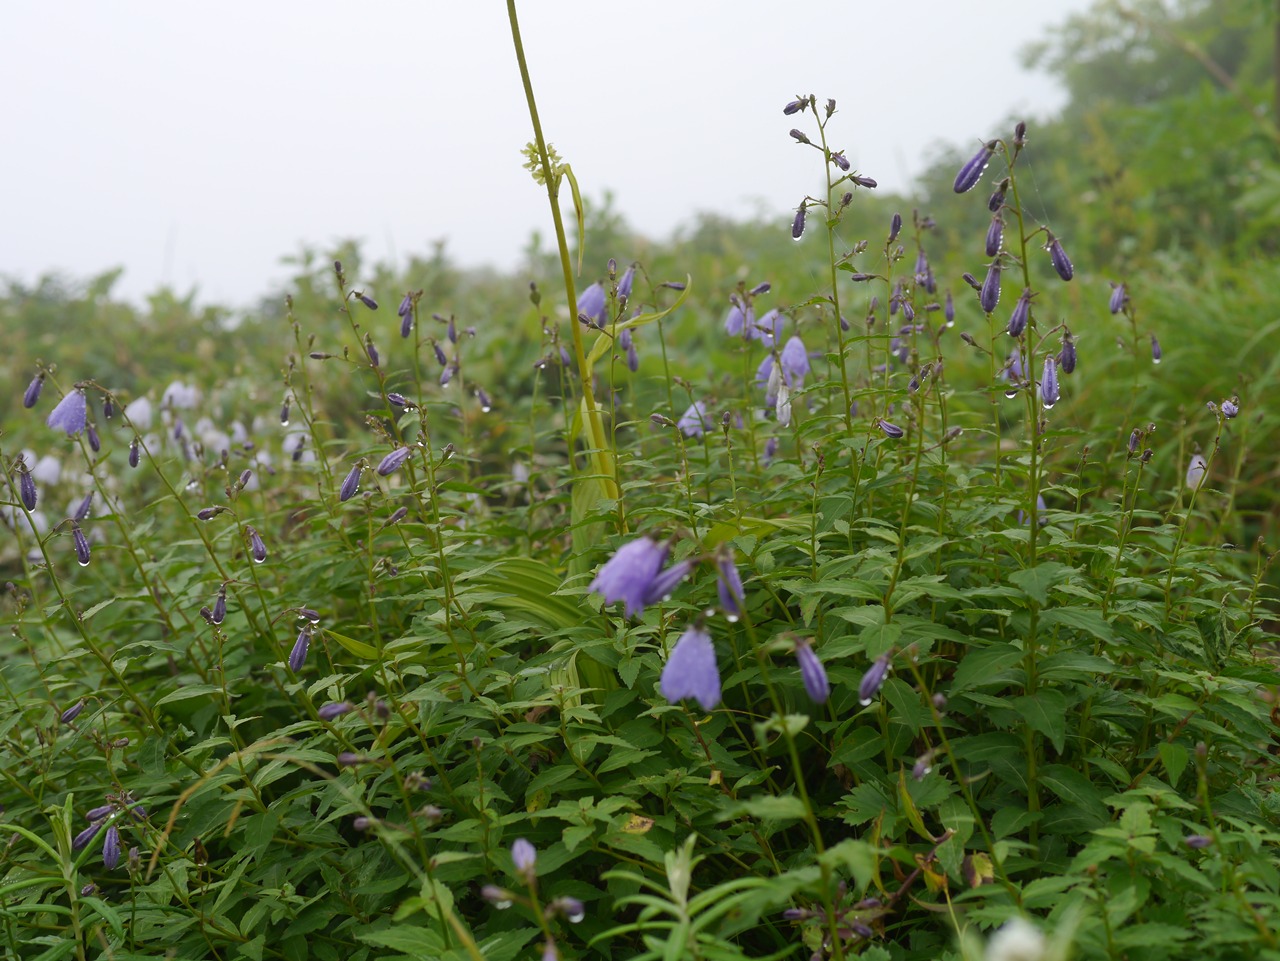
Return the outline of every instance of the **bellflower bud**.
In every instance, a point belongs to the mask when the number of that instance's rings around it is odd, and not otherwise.
[[[1064,330],[1063,337],[1062,346],[1060,354],[1060,365],[1064,374],[1072,374],[1076,366],[1077,356],[1073,338],[1069,331]]]
[[[73,541],[78,563],[82,567],[87,566],[90,560],[90,546],[86,537],[77,524],[73,528]]]
[[[1109,309],[1112,314],[1118,314],[1123,311],[1128,301],[1127,289],[1124,283],[1113,284],[1112,291],[1109,302]]]
[[[412,447],[401,447],[386,455],[375,469],[380,476],[388,476],[400,468],[412,453]]]
[[[113,824],[107,828],[103,846],[103,864],[109,870],[114,870],[119,862],[121,851],[121,842],[118,828]]]
[[[254,527],[250,526],[246,526],[245,530],[249,538],[250,552],[253,559],[256,563],[261,563],[265,561],[267,557],[267,550],[262,538]]]
[[[944,305],[944,316],[946,327],[950,327],[954,326],[955,320],[955,309],[953,297],[949,288],[946,293]]]
[[[1238,415],[1239,411],[1238,403],[1234,400],[1223,400],[1220,405],[1220,409],[1225,419],[1233,419]]]
[[[339,496],[340,502],[344,502],[352,498],[358,492],[362,468],[358,463],[351,469],[341,485]]]
[[[1007,329],[1009,335],[1016,338],[1022,335],[1028,325],[1031,294],[1030,288],[1026,288],[1021,295],[1010,317]]]
[[[1197,850],[1207,848],[1213,844],[1213,840],[1211,836],[1193,834],[1188,836],[1184,839],[1184,843],[1190,848]]]
[[[1040,390],[1041,403],[1045,409],[1050,409],[1060,400],[1060,393],[1055,360],[1052,354],[1045,357]]]
[[[784,115],[792,115],[805,109],[808,103],[807,99],[798,99],[787,103],[784,108]]]
[[[82,712],[86,705],[86,701],[82,698],[76,703],[62,712],[59,719],[61,723],[72,723]]]
[[[990,197],[988,201],[988,207],[990,211],[994,213],[998,212],[1004,203],[1006,193],[1010,183],[1009,178],[1005,177],[1000,183]]]
[[[131,440],[129,450],[128,461],[131,468],[137,468],[140,460],[140,442],[136,437]]]
[[[854,175],[849,178],[855,185],[863,187],[867,189],[874,189],[878,187],[878,182],[873,178],[861,175]]]
[[[903,437],[905,432],[902,428],[889,422],[882,418],[877,421],[879,427],[885,435],[893,439],[899,439]]]
[[[625,300],[629,299],[632,293],[636,269],[633,264],[626,269],[618,283],[617,290],[617,296],[619,300]]]
[[[93,822],[74,837],[72,841],[72,851],[78,851],[84,849],[96,836],[103,827],[103,821],[99,820]]]
[[[1050,232],[1048,236],[1048,242],[1045,248],[1049,253],[1053,267],[1063,281],[1069,281],[1073,278],[1074,272],[1073,265],[1065,253],[1059,240]]]
[[[797,240],[802,237],[805,227],[806,214],[807,206],[802,203],[796,212],[792,226],[792,237]]]
[[[998,262],[994,262],[990,265],[985,279],[981,286],[980,292],[980,305],[985,313],[993,313],[999,302],[1001,290],[1001,266]]]
[[[815,703],[823,703],[829,698],[830,686],[823,664],[807,639],[802,638],[797,641],[795,653],[799,664],[802,679],[807,693]]]
[[[34,407],[38,401],[41,393],[45,377],[45,373],[41,372],[30,382],[23,395],[23,404],[24,408],[29,409]]]
[[[38,491],[34,479],[27,468],[24,461],[19,465],[19,491],[21,502],[28,512],[33,511],[36,506],[38,498]]]
[[[372,298],[361,292],[356,295],[357,297],[364,306],[371,311],[375,311],[379,308],[377,302]]]
[[[300,672],[305,663],[309,650],[313,631],[309,625],[302,628],[288,657],[288,666],[295,674]]]
[[[212,624],[219,625],[223,623],[226,613],[226,589],[225,584],[219,591],[218,595],[211,613],[210,620]]]
[[[741,578],[735,563],[733,548],[723,544],[716,554],[717,580],[717,590],[721,607],[727,619],[731,622],[737,621],[741,615],[744,598],[744,590]]]
[[[830,160],[843,171],[847,172],[850,168],[850,163],[842,151],[831,152]]]
[[[1158,340],[1154,334],[1150,335],[1152,359],[1153,364],[1159,364],[1162,359],[1162,349]]]
[[[331,702],[322,706],[317,710],[317,714],[320,719],[326,721],[330,721],[349,712],[355,708],[353,703],[346,701],[340,702]]]
[[[993,218],[986,234],[985,249],[987,257],[995,257],[999,252],[1002,246],[1003,224],[1002,216],[998,213]]]
[[[891,660],[890,653],[886,653],[876,660],[865,673],[860,682],[858,694],[860,704],[866,706],[870,704],[882,687],[890,670]]]
[[[73,512],[72,519],[76,522],[83,522],[88,518],[90,513],[94,494],[91,490],[82,500]]]
[[[518,838],[512,845],[511,854],[513,865],[517,873],[529,884],[536,875],[536,863],[537,853],[533,844],[524,838]]]
[[[797,142],[801,144],[810,144],[811,142],[809,138],[801,130],[794,128],[789,131],[789,135]]]
[[[993,140],[985,143],[981,149],[967,162],[962,167],[955,178],[953,189],[955,193],[964,193],[976,186],[989,163],[998,142]]]

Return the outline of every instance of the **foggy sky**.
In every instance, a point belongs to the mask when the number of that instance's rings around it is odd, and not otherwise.
[[[290,276],[280,257],[349,238],[361,238],[366,258],[401,260],[443,238],[457,263],[512,268],[533,230],[550,231],[546,197],[521,167],[520,148],[532,138],[504,4],[496,0],[442,2],[301,0],[196,4],[74,1],[7,6],[9,37],[0,75],[9,103],[0,274],[30,282],[49,271],[80,279],[118,265],[127,268],[117,293],[135,300],[164,284],[211,302],[246,306]],[[781,107],[797,93],[835,98],[840,106],[828,134],[859,170],[889,189],[906,189],[940,142],[974,146],[1012,112],[1045,117],[1063,102],[1051,79],[1021,70],[1018,51],[1089,2],[1004,0],[868,2],[653,0],[628,4],[565,0],[521,0],[521,28],[546,136],[572,165],[589,201],[612,190],[617,208],[638,231],[660,239],[704,209],[739,218],[770,213],[785,227],[800,196],[818,189],[815,156],[791,142]]]

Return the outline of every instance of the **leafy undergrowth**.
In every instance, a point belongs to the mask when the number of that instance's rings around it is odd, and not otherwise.
[[[1047,952],[1125,959],[1278,957],[1280,802],[1273,787],[1273,668],[1266,656],[1267,552],[1237,501],[1250,433],[1272,428],[1238,396],[1189,412],[1153,404],[1163,372],[1203,361],[1161,351],[1138,292],[1077,278],[1064,250],[1017,202],[1020,132],[974,157],[1004,235],[987,252],[957,252],[979,287],[935,279],[928,218],[897,219],[877,241],[841,251],[866,183],[826,141],[832,110],[805,98],[793,112],[827,175],[828,191],[806,201],[795,231],[831,237],[824,290],[754,278],[717,293],[728,317],[689,307],[690,280],[613,267],[575,301],[581,322],[535,287],[521,333],[437,315],[414,289],[393,310],[335,264],[330,295],[313,289],[291,310],[281,387],[269,390],[243,357],[213,386],[121,391],[47,360],[8,429],[40,450],[5,448],[7,540],[1,767],[5,784],[0,940],[14,957],[187,958],[957,958],[981,952],[975,934],[1023,917],[1048,934]],[[1092,291],[1067,330],[1052,305],[1069,280]]]

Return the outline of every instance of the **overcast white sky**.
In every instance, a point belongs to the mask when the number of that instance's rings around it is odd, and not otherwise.
[[[458,263],[514,267],[532,231],[550,229],[545,197],[521,167],[520,147],[532,139],[503,0],[252,0],[209,3],[63,1],[6,5],[0,86],[6,93],[0,273],[30,282],[49,271],[80,279],[120,264],[127,269],[117,293],[135,299],[165,284],[209,302],[244,306],[277,287],[289,274],[280,257],[349,237],[361,238],[371,259],[402,258],[444,238]],[[799,197],[817,187],[813,153],[792,143],[781,108],[797,92],[838,100],[831,136],[860,170],[890,189],[906,189],[938,141],[974,145],[1014,110],[1041,117],[1061,104],[1062,93],[1050,79],[1021,70],[1017,51],[1091,0],[899,0],[892,2],[793,0],[522,0],[521,24],[545,133],[575,170],[588,199],[613,190],[619,210],[643,233],[662,238],[701,209],[738,217],[776,211],[784,228]]]

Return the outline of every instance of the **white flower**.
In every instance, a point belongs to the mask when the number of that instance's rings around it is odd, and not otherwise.
[[[988,941],[986,950],[985,961],[1043,961],[1047,955],[1047,942],[1041,930],[1021,917],[1014,917],[993,934]]]
[[[1194,454],[1191,459],[1186,474],[1186,487],[1191,490],[1196,490],[1203,484],[1207,470],[1207,462],[1201,454]]]

